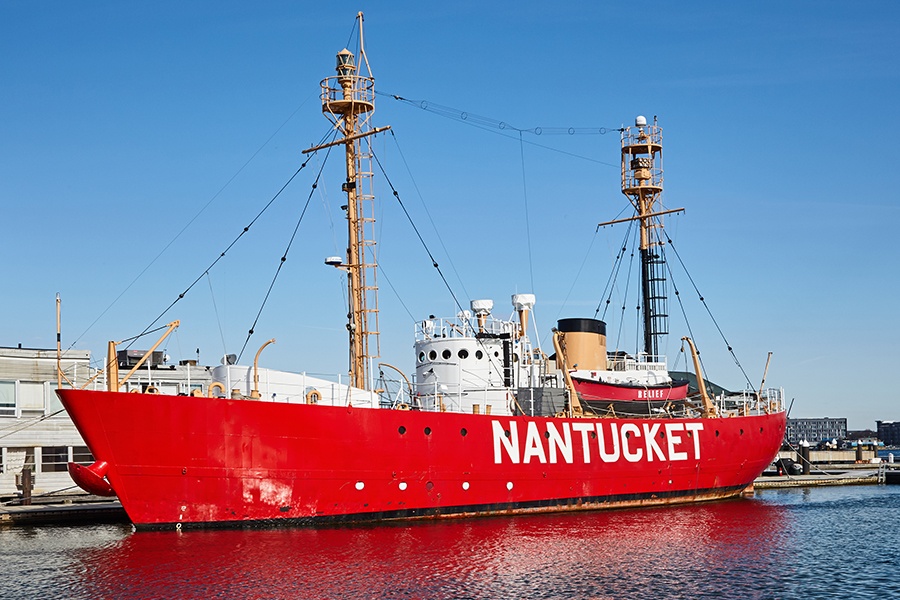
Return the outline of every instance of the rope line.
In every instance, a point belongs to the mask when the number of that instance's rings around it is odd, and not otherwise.
[[[522,128],[515,127],[506,122],[478,115],[427,101],[411,100],[395,94],[376,91],[377,95],[387,96],[416,108],[512,139],[518,139],[518,133],[529,133],[539,136],[545,134],[564,134],[573,135],[596,134],[604,135],[610,132],[621,132],[622,128],[577,128],[573,127],[565,128],[544,127]],[[594,158],[565,151],[531,141],[525,141],[525,143],[561,154],[603,165],[617,168],[621,165],[598,160]],[[508,135],[505,130],[517,131],[517,135]]]
[[[211,271],[215,266],[237,243],[250,229],[256,222],[272,205],[302,170],[306,167],[309,162],[310,158],[307,158],[293,174],[289,178],[278,191],[255,216],[199,276],[164,309],[145,329],[140,335],[143,335],[161,319],[179,301],[205,276]],[[325,135],[321,140],[319,146],[329,135],[336,136],[336,132],[331,129],[330,133]]]
[[[439,243],[456,278],[462,288],[465,295],[469,296],[464,282],[460,276],[452,260],[438,228],[424,200],[420,189],[414,177],[393,129],[392,128],[389,132],[392,137],[409,176],[412,181],[413,186],[437,238]]]
[[[460,313],[463,309],[457,297],[424,239],[400,197],[399,193],[394,186],[384,169],[377,155],[373,151],[372,155],[379,167],[394,196],[404,213],[431,261],[433,266],[437,271]]]
[[[753,389],[753,385],[722,330],[700,291],[686,267],[671,239],[666,235],[666,241],[672,249],[681,266],[698,296],[701,303],[704,307],[720,336],[725,343],[728,351],[737,366],[743,375],[750,389]]]
[[[248,343],[253,334],[279,275],[287,259],[287,256],[295,239],[300,226],[304,218],[317,187],[329,155],[331,150],[335,146],[329,146],[326,155],[326,160],[322,161],[321,166],[313,183],[306,201],[283,254],[257,314],[248,332],[247,336],[236,361],[239,362]],[[309,159],[302,165],[305,166]]]
[[[74,339],[68,349],[72,349],[102,318],[140,279],[207,209],[259,154],[309,100],[313,96],[310,95],[296,108],[269,137],[201,208],[169,242],[122,291],[81,334]]]

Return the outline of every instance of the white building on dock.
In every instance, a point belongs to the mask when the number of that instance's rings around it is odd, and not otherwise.
[[[0,348],[0,498],[15,497],[21,489],[16,485],[24,468],[33,472],[33,495],[45,494],[64,490],[71,491],[75,484],[68,475],[67,462],[90,464],[94,459],[57,398],[57,350],[20,348]],[[163,393],[188,395],[196,390],[206,394],[211,380],[209,368],[195,365],[194,361],[184,361],[178,365],[167,365],[163,353],[154,353],[154,358],[135,372],[122,387],[122,391],[144,391],[153,386]],[[91,366],[91,352],[86,350],[67,350],[61,354],[60,367],[65,375],[63,385],[105,389],[106,378]],[[143,351],[126,350],[118,353],[119,368],[129,368],[144,355]]]

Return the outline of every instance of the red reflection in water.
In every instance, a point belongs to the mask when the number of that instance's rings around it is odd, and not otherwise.
[[[88,551],[83,557],[83,591],[94,597],[360,598],[399,597],[418,598],[493,598],[548,597],[613,598],[729,595],[728,589],[749,598],[769,596],[765,574],[778,570],[789,533],[784,508],[757,501],[741,500],[685,507],[488,519],[357,528],[135,533],[105,549]]]

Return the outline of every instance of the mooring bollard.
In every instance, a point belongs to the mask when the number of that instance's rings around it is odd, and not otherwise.
[[[23,495],[21,505],[31,505],[32,501],[33,480],[31,468],[24,468],[22,472],[22,489]]]
[[[804,441],[799,444],[798,449],[798,460],[802,466],[802,471],[804,475],[810,475],[810,448],[808,442]]]

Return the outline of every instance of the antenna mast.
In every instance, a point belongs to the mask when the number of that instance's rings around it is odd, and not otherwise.
[[[372,154],[369,136],[384,129],[374,129],[371,124],[375,94],[374,81],[363,44],[363,13],[357,15],[359,30],[359,61],[347,48],[337,54],[336,76],[328,77],[321,82],[323,112],[344,137],[335,143],[345,145],[346,177],[341,189],[347,194],[348,245],[346,263],[340,266],[347,272],[349,297],[348,327],[350,344],[350,370],[351,386],[371,390],[370,369],[374,359],[380,357],[376,274],[375,231]]]

